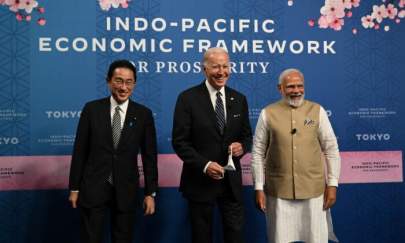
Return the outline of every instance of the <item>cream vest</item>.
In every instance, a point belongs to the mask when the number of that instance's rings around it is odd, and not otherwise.
[[[276,103],[270,105],[265,108],[266,116],[269,129],[269,144],[266,156],[266,190],[271,196],[286,199],[304,199],[313,198],[319,196],[324,192],[325,186],[325,172],[324,164],[321,158],[321,148],[318,139],[319,117],[320,108],[319,104],[305,100],[302,106],[295,108],[291,107],[282,100]]]

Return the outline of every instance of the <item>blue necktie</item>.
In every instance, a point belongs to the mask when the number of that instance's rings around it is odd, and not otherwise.
[[[221,96],[222,96],[221,92],[217,91],[216,96],[216,102],[215,109],[217,121],[217,125],[220,131],[221,135],[223,134],[225,125],[225,118],[224,105]]]

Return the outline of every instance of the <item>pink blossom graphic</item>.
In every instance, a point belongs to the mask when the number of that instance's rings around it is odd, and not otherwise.
[[[394,19],[397,16],[398,10],[393,4],[388,4],[388,5],[386,9],[387,15],[390,19]]]
[[[29,15],[32,11],[32,10],[38,6],[38,2],[34,0],[25,0],[21,1],[18,2],[20,2],[18,8],[22,10],[25,10]]]
[[[16,17],[17,21],[22,21],[23,20],[23,16],[21,14],[17,13],[16,12]]]
[[[325,3],[325,5],[320,9],[320,13],[328,18],[328,20],[333,20],[337,18],[341,18],[345,16],[344,7],[342,0],[326,0]],[[331,22],[333,21],[328,21]]]
[[[15,12],[17,12],[19,8],[20,0],[5,0],[3,4],[9,6],[10,11]]]
[[[326,29],[330,28],[336,31],[342,30],[346,19],[347,21],[351,21],[349,18],[358,20],[355,14],[355,8],[360,7],[361,0],[325,0],[324,5],[320,9],[320,15],[316,23],[320,29]],[[391,20],[397,24],[401,22],[400,19],[405,17],[405,8],[405,0],[392,0],[388,1],[382,0],[383,3],[379,5],[373,5],[371,11],[367,14],[360,17],[360,23],[364,28],[377,30],[384,26],[384,30],[392,28],[383,21]],[[355,34],[359,33],[358,28],[354,27],[352,29],[352,33]],[[308,25],[312,27],[309,23]]]
[[[342,0],[344,7],[344,8],[349,9],[353,8],[352,7],[352,1],[350,0]]]
[[[336,18],[331,22],[329,23],[329,27],[335,30],[335,31],[339,31],[341,30],[343,25],[344,25],[344,19],[340,18]]]
[[[4,6],[8,7],[10,11],[15,12],[15,16],[17,21],[21,22],[23,21],[30,22],[32,19],[32,13],[35,8],[37,10],[36,14],[43,14],[46,10],[42,7],[40,7],[38,1],[34,0],[0,0],[0,6]],[[44,21],[40,21],[41,23],[45,23]],[[40,19],[44,19],[45,20],[44,18],[40,18]],[[37,21],[39,24],[39,20]]]
[[[346,9],[351,9],[353,7],[358,7],[360,3],[360,0],[342,0],[343,4]]]
[[[360,3],[360,0],[350,0],[351,3],[353,7],[359,7]]]
[[[46,20],[43,18],[39,18],[41,19],[37,19],[39,20],[37,21],[39,25],[43,26],[44,25],[46,24]]]
[[[373,7],[372,17],[379,23],[381,23],[383,19],[387,17],[388,16],[385,5],[383,4],[379,6],[375,5]]]
[[[321,28],[325,29],[329,27],[329,24],[326,17],[322,15],[318,20],[318,21],[319,28]]]
[[[373,28],[374,26],[373,18],[369,15],[365,16],[361,18],[362,24],[363,27],[366,28]]]
[[[351,18],[353,15],[352,9],[359,6],[361,0],[325,0],[325,4],[321,7],[320,11],[321,15],[318,19],[317,23],[319,27],[323,29],[330,28],[336,31],[340,31],[344,23],[344,18]]]
[[[128,6],[128,2],[131,0],[99,0],[99,4],[101,9],[105,11],[109,11],[111,7],[116,8],[122,7],[123,8],[127,8]]]

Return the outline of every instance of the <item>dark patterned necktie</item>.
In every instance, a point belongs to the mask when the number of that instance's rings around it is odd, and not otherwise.
[[[121,134],[121,121],[120,110],[121,110],[119,106],[116,106],[114,116],[113,114],[112,128],[112,132],[114,148],[117,148],[120,138]]]
[[[116,106],[114,116],[113,114],[112,127],[112,131],[113,143],[115,150],[118,146],[121,134],[121,121],[120,110],[121,110],[119,106]],[[112,185],[114,184],[113,181],[113,177],[111,172],[106,180]]]
[[[216,102],[215,109],[217,121],[217,125],[219,129],[221,134],[223,134],[225,125],[225,117],[224,106],[223,101],[221,97],[222,96],[221,92],[218,91],[216,94]]]

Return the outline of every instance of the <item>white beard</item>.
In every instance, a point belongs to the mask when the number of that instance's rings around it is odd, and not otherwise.
[[[284,99],[288,105],[292,106],[293,107],[299,107],[303,104],[304,100],[304,94],[298,99],[292,99],[289,97],[284,97]]]

